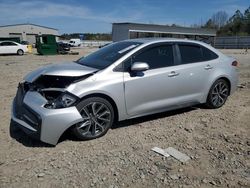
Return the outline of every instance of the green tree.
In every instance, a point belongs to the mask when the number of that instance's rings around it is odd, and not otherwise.
[[[244,18],[245,32],[249,34],[250,36],[250,7],[249,5],[248,9],[245,10],[244,14]]]
[[[213,21],[211,20],[213,19],[209,19],[204,26],[201,27],[203,28],[212,29],[216,29],[216,27]]]

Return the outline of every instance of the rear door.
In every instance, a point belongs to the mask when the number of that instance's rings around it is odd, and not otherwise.
[[[2,54],[6,54],[11,53],[10,50],[11,50],[9,46],[9,42],[1,42],[0,45],[0,53]]]
[[[218,56],[206,48],[198,44],[192,43],[177,43],[176,47],[178,54],[179,64],[176,68],[176,71],[181,75],[180,77],[183,81],[182,87],[181,96],[183,96],[183,100],[188,103],[188,102],[192,103],[201,102],[203,98],[205,89],[207,86],[209,80],[209,76],[213,73],[215,64],[218,62],[214,59],[218,58]]]
[[[0,53],[5,54],[13,54],[17,53],[18,47],[19,46],[15,43],[10,41],[7,41],[0,43]]]
[[[4,54],[4,49],[3,44],[4,43],[0,42],[0,54]]]
[[[18,45],[16,43],[12,42],[8,42],[8,46],[10,53],[15,54],[16,54],[18,49]]]
[[[14,44],[17,45],[16,44],[12,42],[7,41],[5,42],[0,43],[0,53],[5,54],[10,54],[18,52],[16,50],[15,52],[16,46],[14,46]]]

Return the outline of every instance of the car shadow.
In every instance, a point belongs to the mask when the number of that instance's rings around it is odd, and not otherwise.
[[[169,111],[141,117],[122,121],[116,123],[110,128],[112,129],[116,129],[139,124],[145,122],[163,118],[169,117],[188,112],[202,108],[204,108],[201,106],[194,106],[192,107],[184,108],[176,110]],[[36,140],[28,136],[22,130],[16,126],[14,122],[11,122],[9,132],[10,132],[10,136],[18,142],[27,147],[55,147],[55,146],[48,144],[42,142],[38,140]],[[71,133],[70,129],[69,129],[60,138],[58,144],[67,140],[76,141],[80,141],[80,140],[74,137]]]
[[[188,112],[202,108],[203,107],[197,106],[192,106],[194,107],[189,107],[175,110],[163,112],[155,114],[145,116],[131,119],[118,122],[112,126],[112,129],[115,129],[129,126],[139,124],[145,122],[154,120],[164,118],[173,116],[184,113]]]
[[[22,144],[23,146],[30,147],[55,147],[52,145],[50,145],[42,142],[38,140],[34,139],[30,137],[26,134],[17,126],[16,125],[15,123],[11,121],[10,123],[9,132],[10,136],[18,142]]]
[[[21,55],[15,54],[0,54],[0,56],[15,56],[20,57],[26,55],[26,54]]]

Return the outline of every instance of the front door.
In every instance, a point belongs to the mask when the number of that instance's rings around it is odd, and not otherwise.
[[[161,111],[167,107],[171,107],[178,102],[178,94],[182,88],[183,80],[179,78],[180,74],[175,71],[174,61],[174,52],[172,44],[161,44],[163,45],[154,46],[150,48],[146,49],[139,53],[129,60],[126,64],[132,64],[135,62],[144,62],[149,64],[149,70],[142,72],[138,72],[134,73],[129,71],[124,72],[124,80],[125,96],[127,112],[130,116],[144,115],[156,112]]]

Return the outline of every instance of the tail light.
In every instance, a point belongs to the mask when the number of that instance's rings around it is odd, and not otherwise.
[[[232,64],[232,66],[234,66],[238,67],[239,65],[240,64],[236,61],[233,61]]]

